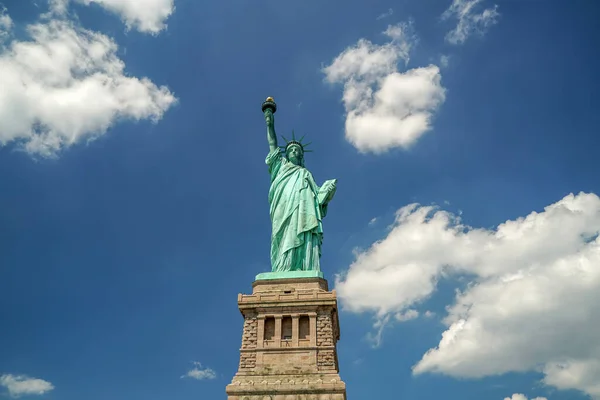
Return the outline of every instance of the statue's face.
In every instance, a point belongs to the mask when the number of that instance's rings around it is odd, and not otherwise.
[[[303,155],[303,151],[301,147],[296,145],[291,145],[288,149],[286,154],[289,161],[296,165],[302,166]]]

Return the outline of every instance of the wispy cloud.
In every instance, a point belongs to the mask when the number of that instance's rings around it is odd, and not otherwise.
[[[194,367],[190,370],[185,373],[187,374],[182,375],[181,378],[189,378],[198,380],[215,379],[217,375],[215,371],[210,368],[203,368],[201,362],[193,362]]]
[[[42,395],[54,389],[54,386],[49,382],[42,379],[28,377],[23,375],[3,374],[5,375],[0,376],[0,385],[4,387],[8,390],[8,394],[12,397],[18,397],[26,395]]]
[[[391,8],[389,8],[387,12],[381,14],[375,19],[380,20],[381,20],[385,18],[390,17],[392,14],[393,16],[393,9]]]
[[[446,20],[452,18],[458,19],[457,26],[446,34],[445,39],[450,43],[455,45],[464,43],[472,34],[483,35],[489,27],[497,23],[499,15],[497,9],[497,5],[481,10],[481,7],[478,7],[483,0],[453,0],[451,5],[441,16],[442,20]]]
[[[450,60],[450,56],[446,55],[441,55],[439,61],[440,66],[443,68],[444,68],[448,67]]]
[[[406,311],[401,313],[397,313],[395,316],[396,320],[402,322],[410,321],[419,317],[419,312],[413,309],[410,309]]]
[[[511,397],[507,397],[503,400],[528,400],[528,397],[523,394],[515,393]],[[536,398],[532,398],[529,400],[549,400],[545,397],[537,397]]]

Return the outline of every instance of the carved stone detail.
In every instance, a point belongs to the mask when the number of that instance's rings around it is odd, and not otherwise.
[[[317,346],[334,346],[334,333],[333,326],[332,313],[330,312],[325,313],[321,312],[317,315]]]
[[[240,369],[251,369],[255,368],[256,364],[256,353],[254,352],[249,352],[247,353],[242,353],[240,357],[240,366],[239,364]]]
[[[258,322],[256,314],[248,314],[245,318],[243,330],[242,345],[242,349],[252,349],[257,347]]]
[[[319,370],[335,370],[336,365],[335,364],[335,352],[332,350],[319,350],[317,357],[317,363]]]

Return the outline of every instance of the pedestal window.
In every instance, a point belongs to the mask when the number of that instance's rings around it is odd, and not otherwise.
[[[271,317],[267,317],[265,320],[264,327],[264,340],[273,340],[275,335],[275,318]]]
[[[301,316],[299,319],[299,339],[302,340],[308,340],[310,335],[310,318],[307,316]]]
[[[292,318],[288,316],[282,318],[282,334],[281,339],[284,340],[292,340]]]

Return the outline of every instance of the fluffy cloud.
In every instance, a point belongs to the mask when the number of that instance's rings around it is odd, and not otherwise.
[[[75,2],[86,5],[96,4],[108,11],[119,16],[127,26],[127,29],[135,29],[141,32],[157,34],[167,27],[165,23],[166,19],[174,12],[174,0],[49,0],[51,8],[55,13],[66,14],[70,2]]]
[[[544,379],[544,383],[563,389],[579,389],[589,394],[596,399],[600,399],[600,353],[598,344],[598,340],[596,337],[596,344],[592,343],[589,347],[594,349],[592,353],[588,355],[582,355],[578,358],[570,357],[566,360],[561,362],[550,362],[545,365],[543,371],[545,375]],[[598,328],[594,333],[598,336]]]
[[[0,8],[0,31],[7,31],[11,29],[13,24],[12,20],[8,14],[6,8],[2,8],[1,10]]]
[[[408,205],[397,212],[395,223],[386,237],[358,255],[346,274],[336,278],[336,289],[345,309],[356,312],[371,311],[377,315],[376,330],[393,315],[400,321],[403,315],[433,293],[439,280],[451,274],[474,277],[464,291],[458,293],[443,322],[447,327],[438,346],[429,350],[413,368],[414,373],[437,372],[458,377],[480,377],[514,371],[538,370],[544,372],[544,382],[555,387],[578,389],[600,399],[600,309],[596,306],[600,301],[600,199],[594,194],[569,195],[539,212],[533,212],[525,217],[507,221],[492,230],[464,226],[457,215],[430,207]]]
[[[190,378],[198,380],[212,379],[216,379],[216,372],[210,368],[202,368],[201,362],[193,362],[194,366],[195,367],[188,371],[183,376],[182,374],[181,378]]]
[[[363,38],[354,46],[347,49],[335,58],[331,64],[323,69],[329,83],[344,83],[343,101],[347,113],[345,128],[347,140],[360,151],[380,153],[394,147],[409,147],[431,128],[431,121],[433,114],[445,99],[445,91],[441,84],[440,69],[434,65],[411,69],[405,72],[398,72],[398,62],[408,63],[409,53],[416,40],[410,33],[412,29],[410,25],[406,23],[388,27],[384,34],[390,38],[389,42],[383,45],[376,45]]]
[[[13,142],[22,144],[25,150],[33,154],[51,156],[68,146],[100,136],[119,119],[147,119],[158,121],[166,110],[176,102],[174,95],[164,86],[158,87],[148,79],[126,76],[124,63],[116,56],[117,44],[104,34],[86,30],[60,16],[46,15],[41,22],[28,26],[30,40],[15,40],[0,52],[0,128],[0,146]]]
[[[475,11],[482,0],[453,0],[451,5],[442,15],[442,19],[446,20],[453,17],[458,20],[457,25],[454,29],[448,32],[445,38],[450,44],[461,44],[465,42],[470,35],[475,34],[483,35],[489,27],[497,23],[499,15],[496,5],[490,8],[487,8],[479,12]]]
[[[528,400],[528,399],[525,395],[516,393],[509,397],[507,397],[503,400]],[[535,398],[530,399],[532,400],[547,400],[547,398],[543,397],[537,397]]]
[[[49,382],[41,379],[26,377],[28,376],[17,376],[10,374],[6,374],[1,376],[0,377],[0,385],[6,387],[10,396],[15,397],[19,397],[25,395],[41,395],[54,389],[54,386]]]
[[[12,28],[13,23],[12,20],[6,11],[7,11],[6,8],[0,8],[0,44],[8,37],[9,33]]]
[[[156,34],[166,28],[165,20],[174,12],[174,0],[76,0],[76,1],[87,5],[95,3],[109,11],[120,16],[125,23],[128,29],[136,29],[142,32],[146,32]]]

